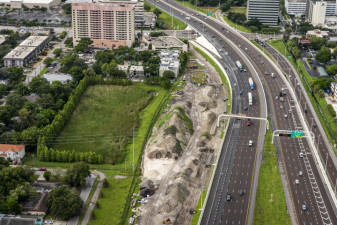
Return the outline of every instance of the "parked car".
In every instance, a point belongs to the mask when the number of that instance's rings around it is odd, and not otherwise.
[[[46,171],[48,169],[44,168],[39,168],[38,171]]]

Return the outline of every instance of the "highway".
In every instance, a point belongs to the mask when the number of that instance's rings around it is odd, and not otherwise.
[[[266,94],[270,100],[268,103],[273,109],[274,114],[268,113],[275,125],[272,129],[287,130],[302,129],[301,120],[295,98],[295,104],[290,94],[293,91],[288,89],[282,74],[280,74],[264,55],[260,55],[260,52],[246,40],[231,29],[220,23],[214,20],[172,1],[160,2],[153,3],[158,7],[168,12],[173,11],[173,15],[183,20],[186,13],[191,16],[191,20],[186,22],[202,30],[202,34],[211,35],[222,44],[224,50],[229,52],[233,47],[226,39],[230,40],[243,51],[258,72],[264,86],[266,86]],[[305,139],[292,139],[288,137],[279,137],[278,140],[280,150],[279,154],[284,163],[288,186],[290,187],[291,204],[294,209],[294,216],[297,224],[337,224],[337,217],[323,181],[322,181],[320,172],[317,168],[315,158],[311,153],[313,152],[309,147],[309,142]],[[205,210],[201,224],[251,224],[253,211],[249,204],[239,204],[240,201],[233,198],[232,202],[213,201],[210,210]],[[215,221],[209,220],[212,216],[215,209],[223,214],[221,220]],[[234,162],[232,176],[240,174],[235,172],[236,166],[248,162],[243,159],[242,162],[238,160]],[[232,177],[230,181],[229,192],[236,191],[230,187],[240,180]],[[284,102],[276,98],[280,91],[286,94]],[[244,216],[244,219],[237,218],[242,211],[249,212],[250,217]],[[307,211],[302,210],[302,205],[307,205]],[[271,73],[275,74],[276,78],[271,78]],[[303,171],[303,176],[299,176],[299,171]],[[299,184],[295,184],[295,179],[299,179]],[[300,158],[300,151],[305,156]],[[256,143],[258,137],[252,140]],[[334,164],[330,163],[331,167],[335,167]],[[240,132],[248,129],[243,128]],[[237,149],[241,148],[239,143]],[[219,199],[224,198],[221,195]],[[206,208],[209,208],[207,202]],[[226,187],[224,182],[223,188]],[[330,169],[329,162],[328,169]]]

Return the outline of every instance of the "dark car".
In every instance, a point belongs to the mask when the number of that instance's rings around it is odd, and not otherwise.
[[[46,171],[48,169],[44,168],[39,168],[38,171]]]
[[[240,190],[239,193],[240,196],[243,196],[244,194],[244,190]]]
[[[230,194],[227,194],[226,200],[228,201],[232,201],[230,200],[232,199]]]

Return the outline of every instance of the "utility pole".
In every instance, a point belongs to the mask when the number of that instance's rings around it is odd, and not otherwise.
[[[133,129],[133,173],[135,171],[134,164],[134,126]]]

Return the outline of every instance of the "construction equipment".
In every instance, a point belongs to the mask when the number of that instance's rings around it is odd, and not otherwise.
[[[163,224],[171,224],[171,222],[170,218],[167,218],[163,220]]]

